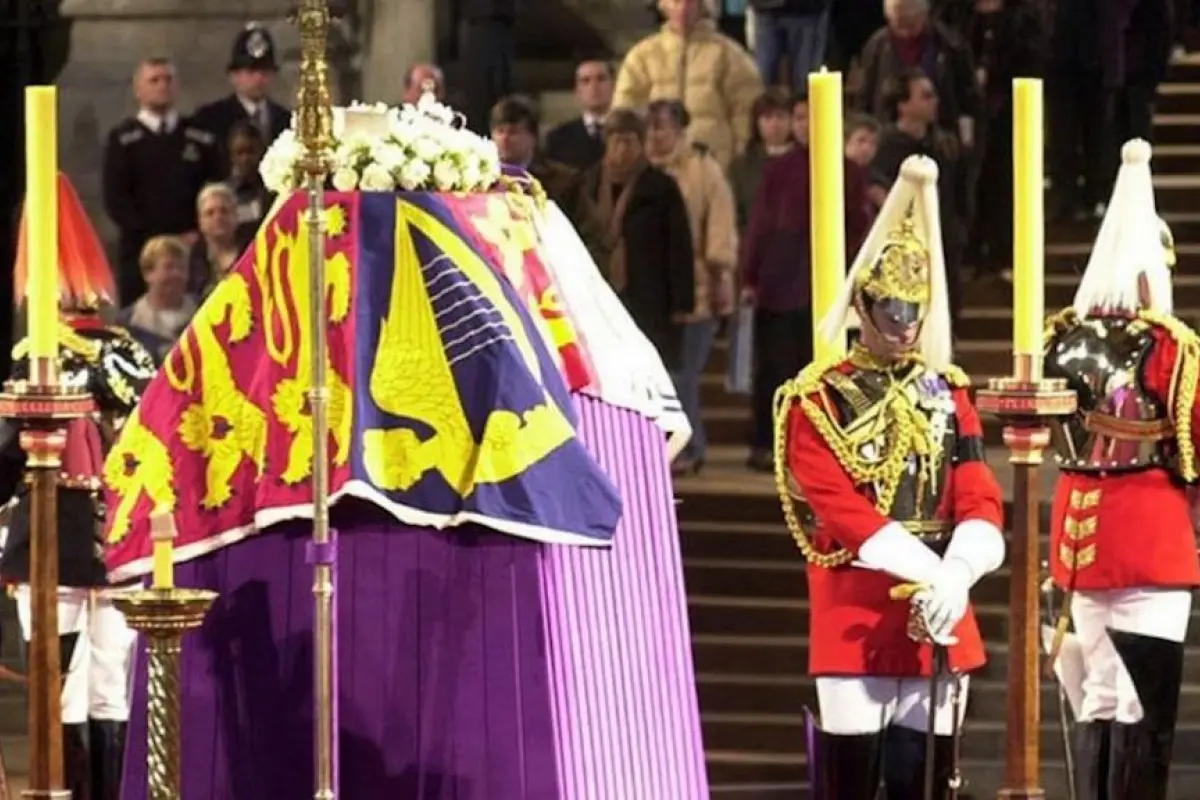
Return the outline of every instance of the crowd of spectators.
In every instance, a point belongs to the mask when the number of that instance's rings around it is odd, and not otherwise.
[[[856,249],[908,155],[923,154],[937,161],[953,314],[961,311],[963,274],[1008,281],[1011,246],[1012,79],[1023,76],[1046,76],[1051,102],[1052,213],[1082,220],[1099,218],[1115,172],[1119,143],[1128,136],[1150,137],[1154,98],[1178,38],[1172,35],[1168,0],[1058,0],[1053,6],[1021,0],[655,0],[662,26],[631,48],[618,66],[603,58],[583,59],[574,73],[578,116],[545,131],[536,101],[509,93],[470,115],[475,126],[490,132],[504,162],[527,169],[574,223],[596,262],[673,373],[696,435],[674,466],[677,472],[698,472],[707,454],[700,404],[700,379],[722,324],[739,308],[754,308],[752,469],[771,470],[771,401],[775,388],[811,359],[807,74],[826,65],[846,71],[845,170],[847,247]],[[104,198],[120,234],[119,281],[126,320],[163,354],[205,293],[229,270],[271,203],[256,170],[264,150],[287,124],[288,111],[268,97],[276,68],[274,44],[265,30],[251,25],[236,39],[228,68],[233,93],[185,117],[175,109],[174,71],[167,60],[144,60],[133,80],[140,111],[111,132],[105,153]],[[491,98],[511,83],[511,53],[482,13],[470,30],[505,67],[492,85],[475,87],[474,98]],[[397,96],[412,103],[425,91],[445,92],[443,73],[433,64],[415,64],[405,74]]]

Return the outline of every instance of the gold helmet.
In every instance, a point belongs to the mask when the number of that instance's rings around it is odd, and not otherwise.
[[[855,277],[855,301],[864,323],[880,328],[890,328],[884,333],[922,323],[929,310],[931,298],[931,262],[929,249],[917,234],[914,208],[910,205],[899,221],[888,234],[875,259]]]

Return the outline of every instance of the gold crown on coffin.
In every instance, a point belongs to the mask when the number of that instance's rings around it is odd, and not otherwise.
[[[1164,252],[1167,266],[1171,269],[1175,268],[1177,261],[1177,255],[1174,237],[1170,227],[1165,220],[1159,218],[1160,232],[1160,239]]]
[[[868,270],[863,271],[856,281],[858,290],[875,298],[892,298],[922,306],[929,303],[931,294],[931,269],[929,251],[916,232],[914,211],[911,207],[889,234],[882,247],[879,254]]]

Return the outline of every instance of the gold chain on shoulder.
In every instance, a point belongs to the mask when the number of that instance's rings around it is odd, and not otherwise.
[[[787,460],[788,414],[796,402],[856,485],[873,484],[877,490],[875,506],[884,515],[889,513],[911,452],[911,443],[918,432],[913,415],[920,413],[912,408],[889,409],[889,423],[882,448],[886,456],[877,464],[867,464],[855,452],[827,410],[812,399],[811,395],[821,390],[823,376],[827,371],[836,367],[838,362],[813,363],[792,380],[784,384],[777,390],[774,400],[774,459],[776,486],[786,524],[798,548],[808,563],[825,568],[841,566],[853,560],[853,554],[844,548],[828,553],[818,552],[800,520],[796,509],[795,498],[789,485]],[[909,403],[907,396],[903,391],[894,393],[892,404]]]
[[[1168,405],[1175,428],[1179,456],[1178,471],[1181,478],[1188,482],[1196,481],[1200,474],[1197,467],[1196,450],[1192,435],[1192,413],[1197,397],[1197,387],[1200,382],[1200,339],[1194,331],[1172,315],[1145,310],[1139,312],[1139,318],[1166,331],[1177,343],[1178,351],[1168,394]]]

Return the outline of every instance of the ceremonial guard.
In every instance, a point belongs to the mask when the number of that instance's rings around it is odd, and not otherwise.
[[[105,453],[156,369],[149,353],[122,329],[104,325],[99,313],[102,305],[112,301],[113,281],[101,246],[76,195],[65,177],[60,176],[58,190],[60,225],[59,252],[61,291],[59,381],[85,387],[93,394],[98,410],[94,416],[70,423],[58,489],[59,586],[57,611],[62,651],[62,714],[66,784],[75,800],[118,800],[127,720],[131,659],[136,636],[109,598],[122,588],[108,586],[100,536],[104,520],[101,478]],[[29,582],[30,534],[29,496],[25,483],[25,456],[15,422],[0,422],[0,502],[12,503],[8,537],[0,561],[0,579],[16,597],[20,624],[27,642],[31,634]],[[25,263],[25,222],[23,218],[18,252],[16,296],[23,297],[28,267]],[[28,339],[13,348],[14,379],[28,376]]]
[[[889,800],[945,799],[957,784],[957,739],[966,697],[968,674],[986,661],[968,595],[978,580],[999,567],[1004,557],[1001,490],[984,459],[981,423],[968,395],[968,378],[950,362],[951,330],[937,196],[937,167],[929,158],[908,158],[848,276],[841,298],[821,323],[824,338],[842,337],[852,313],[861,321],[861,339],[844,358],[811,365],[782,387],[776,397],[776,465],[785,518],[808,564],[810,669],[816,680],[821,723],[809,727],[809,761],[816,800],[874,800],[882,776]]]
[[[1192,591],[1200,582],[1200,568],[1186,487],[1197,480],[1196,439],[1197,379],[1200,368],[1200,338],[1173,315],[1171,271],[1175,259],[1170,234],[1156,213],[1150,164],[1150,146],[1142,140],[1126,143],[1114,191],[1073,305],[1050,320],[1045,349],[1045,375],[1065,379],[1078,396],[1078,411],[1054,428],[1060,472],[1053,505],[1050,558],[1052,580],[1068,595],[1050,654],[1075,710],[1075,781],[1078,800],[1160,800],[1166,796]],[[1067,622],[1073,622],[1074,635],[1066,635]]]

